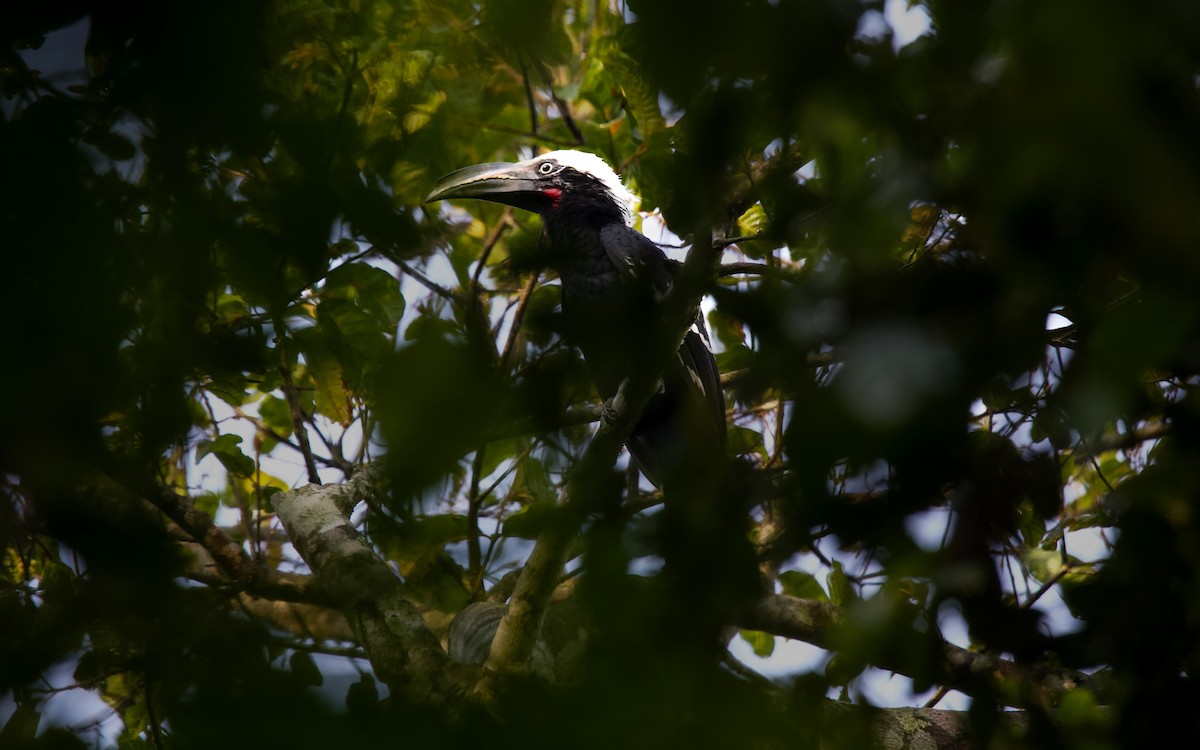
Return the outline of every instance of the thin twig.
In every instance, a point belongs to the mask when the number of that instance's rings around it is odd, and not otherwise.
[[[530,133],[536,142],[538,136],[538,123],[537,110],[529,78],[526,64],[522,55],[521,57],[521,75],[531,122],[530,127]]]
[[[504,347],[500,356],[499,367],[501,372],[505,371],[509,360],[515,348],[520,332],[526,310],[530,299],[539,279],[539,274],[534,273],[521,291],[516,310],[513,315],[510,331]]]
[[[454,292],[438,284],[430,279],[423,273],[405,261],[392,257],[391,260],[396,263],[404,273],[412,278],[432,292],[445,299],[451,302],[456,302],[459,296]]]
[[[479,491],[483,466],[487,448],[487,444],[482,444],[476,451],[472,463],[470,487],[468,491],[468,506],[466,518],[467,530],[468,562],[468,575],[472,596],[482,583],[481,564],[480,530],[478,524],[479,512],[483,497]]]
[[[320,478],[305,426],[305,418],[301,407],[285,349],[284,328],[282,320],[277,319],[275,323],[277,333],[275,340],[275,344],[279,359],[279,369],[282,379],[282,389],[289,407],[289,414],[293,427],[306,467],[308,479],[311,483],[320,484]]]
[[[496,225],[486,238],[471,281],[471,294],[477,294],[478,286],[480,277],[494,248],[504,233],[514,225],[512,208],[506,206],[501,215]]]
[[[574,145],[579,146],[585,145],[585,140],[579,127],[575,122],[567,104],[559,96],[554,88],[553,82],[544,66],[538,66],[539,73],[548,92],[562,118],[565,125],[574,139]]]

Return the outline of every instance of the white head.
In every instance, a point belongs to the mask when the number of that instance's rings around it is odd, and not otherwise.
[[[559,165],[570,167],[575,170],[590,175],[600,181],[621,207],[627,224],[631,224],[634,211],[637,209],[640,199],[624,185],[620,178],[604,159],[592,153],[564,149],[546,153],[533,158],[528,162],[535,164],[548,160],[556,161]]]

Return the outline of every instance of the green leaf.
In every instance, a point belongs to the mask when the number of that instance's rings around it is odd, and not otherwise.
[[[784,593],[792,597],[821,601],[829,601],[828,595],[814,576],[806,572],[797,570],[789,570],[780,574],[779,579]]]
[[[293,432],[293,425],[290,408],[285,399],[269,394],[262,399],[258,405],[259,416],[271,430],[282,437],[290,437]]]
[[[1025,545],[1031,547],[1040,545],[1046,534],[1046,524],[1036,512],[1030,502],[1022,502],[1018,509],[1018,528]]]
[[[524,500],[523,504],[528,505],[540,503],[553,503],[556,497],[555,491],[545,466],[542,461],[532,455],[527,455],[518,461],[509,497]]]
[[[740,216],[737,221],[738,230],[742,236],[753,237],[763,233],[769,224],[769,220],[764,208],[761,203],[755,203]]]
[[[389,387],[376,390],[376,411],[383,436],[389,447],[388,461],[393,479],[393,490],[399,497],[409,497],[411,493],[460,469],[460,461],[464,456],[495,435],[497,426],[512,418],[515,411],[514,394],[511,383],[500,376],[488,350],[440,338],[422,339],[404,347],[392,357],[380,377]]]
[[[193,503],[196,509],[201,511],[212,517],[225,500],[232,496],[227,491],[222,493],[210,492],[200,493],[194,496]]]
[[[853,584],[845,572],[841,563],[835,560],[832,565],[832,569],[828,576],[827,582],[831,602],[838,606],[846,606],[858,600]]]
[[[388,272],[361,262],[343,264],[330,273],[319,295],[321,302],[317,307],[318,317],[324,316],[333,318],[350,343],[360,352],[375,353],[380,345],[386,345],[386,336],[390,336],[404,314],[405,304],[398,281]]]
[[[348,426],[352,420],[349,394],[343,376],[342,363],[326,350],[316,346],[306,353],[308,368],[315,385],[315,401],[317,411],[333,421],[343,426]]]
[[[244,454],[239,446],[242,441],[242,436],[231,434],[224,434],[213,440],[202,440],[197,445],[196,453],[197,461],[209,455],[215,456],[228,471],[235,476],[244,477],[250,476],[254,472],[255,464],[253,460]]]
[[[831,685],[838,686],[848,686],[850,681],[861,675],[867,665],[859,659],[855,658],[843,653],[835,653],[825,665],[825,674]]]
[[[528,445],[528,439],[523,437],[516,437],[498,440],[488,443],[482,450],[484,450],[481,477],[488,477],[507,461],[522,452]]]
[[[1107,726],[1112,724],[1113,716],[1111,712],[1101,708],[1092,692],[1085,688],[1080,687],[1068,691],[1063,696],[1058,706],[1056,717],[1065,727],[1086,727]]]
[[[380,542],[386,557],[399,565],[402,573],[406,575],[410,567],[432,552],[440,550],[447,544],[465,539],[467,535],[466,516],[459,514],[443,514],[427,516],[404,522],[400,526],[379,534]]]
[[[537,503],[510,514],[504,519],[503,528],[503,536],[530,539],[536,539],[546,527],[554,515],[555,507],[550,503]]]
[[[404,336],[405,340],[412,341],[435,339],[445,336],[453,336],[461,333],[461,326],[454,321],[440,317],[436,313],[429,311],[413,320],[405,330]]]
[[[666,123],[659,107],[658,91],[649,81],[642,67],[638,61],[615,45],[608,45],[602,49],[602,59],[605,67],[609,70],[624,93],[631,112],[636,120],[645,139],[657,132],[664,130]]]
[[[744,345],[739,343],[728,348],[724,351],[716,354],[716,361],[721,372],[730,372],[748,367],[753,363],[754,352]]]
[[[725,313],[719,307],[713,309],[707,316],[708,327],[725,349],[730,349],[735,347],[744,346],[744,326],[740,321]]]
[[[763,658],[767,658],[773,653],[775,646],[775,636],[761,631],[742,630],[738,632],[743,640],[750,644],[756,656]]]
[[[248,383],[244,375],[240,373],[214,373],[211,377],[206,389],[231,406],[239,407],[246,403],[248,399],[247,389]]]
[[[735,425],[729,429],[727,439],[727,452],[733,456],[739,456],[753,454],[764,461],[768,456],[764,444],[762,433],[751,428]]]

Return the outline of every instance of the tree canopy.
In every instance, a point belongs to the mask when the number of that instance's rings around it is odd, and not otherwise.
[[[492,747],[1154,747],[1200,739],[1200,394],[1200,6],[1189,2],[909,2],[931,22],[925,35],[901,41],[883,18],[902,3],[879,0],[490,0],[233,0],[109,3],[83,1],[0,5],[0,537],[0,747],[453,747],[486,742]],[[439,175],[474,163],[515,160],[560,147],[601,154],[642,199],[635,224],[685,264],[667,312],[703,302],[729,401],[729,454],[662,494],[620,452],[638,401],[602,404],[568,339],[537,216],[495,204],[422,204]],[[792,641],[820,648],[817,664],[765,677],[761,659]],[[880,707],[871,686],[891,676],[903,697]],[[652,390],[662,357],[629,378]]]

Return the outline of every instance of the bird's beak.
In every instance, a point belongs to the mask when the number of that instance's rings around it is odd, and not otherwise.
[[[425,199],[425,203],[456,198],[469,198],[492,201],[532,211],[540,211],[550,202],[543,192],[544,187],[533,165],[524,163],[488,163],[460,169],[443,176],[432,191]]]

